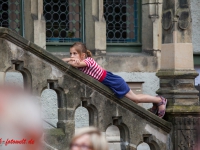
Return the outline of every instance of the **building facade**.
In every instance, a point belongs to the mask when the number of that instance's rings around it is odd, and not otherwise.
[[[81,42],[85,43],[88,49],[92,52],[95,59],[102,67],[124,78],[125,80],[136,93],[141,93],[155,95],[159,87],[159,79],[156,75],[157,71],[161,68],[161,58],[162,44],[163,14],[162,10],[163,6],[163,0],[72,0],[42,0],[0,0],[1,8],[1,16],[0,25],[11,29],[26,39],[34,43],[59,58],[61,58],[69,56],[69,47],[75,42]],[[200,3],[198,0],[189,1],[191,14],[192,32],[193,56],[194,60],[193,64],[196,71],[200,73],[200,54],[199,43],[200,32],[199,27],[200,9],[199,11]],[[49,99],[51,102],[42,102],[45,111],[47,123],[50,123],[50,128],[55,127],[58,120],[57,113],[56,94],[49,93],[47,89],[42,95],[45,99]],[[89,119],[87,112],[82,107],[77,112],[77,121],[76,128],[89,125],[88,121]],[[19,78],[20,75],[12,72],[7,74],[7,79],[14,78]],[[150,108],[152,104],[139,104],[146,109]],[[195,78],[195,85],[200,84],[200,77]],[[110,131],[114,130],[113,135],[116,127],[112,127]],[[54,103],[50,107],[48,103]],[[22,78],[18,80],[24,80]]]

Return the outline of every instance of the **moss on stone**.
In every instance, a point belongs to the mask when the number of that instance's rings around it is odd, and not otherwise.
[[[44,131],[50,135],[57,135],[64,136],[65,134],[61,128],[58,128],[54,129],[47,129]]]
[[[175,105],[173,106],[169,106],[166,111],[168,113],[200,113],[200,106],[185,106]]]
[[[187,70],[177,70],[171,69],[173,70],[168,69],[170,70],[160,70],[155,74],[159,77],[166,77],[181,78],[185,77],[188,78],[193,78],[199,75],[198,74],[195,70],[189,70],[191,71]]]

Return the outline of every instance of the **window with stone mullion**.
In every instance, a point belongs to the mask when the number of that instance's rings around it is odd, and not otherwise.
[[[22,7],[21,9],[22,4],[22,0],[0,0],[0,26],[3,27],[9,28],[16,32],[20,34],[22,34],[23,27],[22,24],[22,12],[21,14]]]
[[[43,3],[43,7],[44,12],[43,12],[46,22],[46,36],[47,42],[60,42],[58,43],[74,42],[81,41],[82,34],[81,29],[81,23],[82,25],[81,18],[81,0],[44,0]]]
[[[107,43],[125,43],[136,42],[138,37],[138,12],[138,0],[104,0],[104,15],[106,22],[106,29]]]

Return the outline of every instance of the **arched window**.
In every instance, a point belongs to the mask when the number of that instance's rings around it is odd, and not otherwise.
[[[118,127],[114,125],[109,126],[106,130],[106,138],[108,142],[109,148],[109,149],[114,150],[121,150],[121,143],[120,136],[120,132]]]
[[[89,126],[89,114],[87,109],[83,107],[78,107],[75,112],[75,129],[83,127],[85,127]]]
[[[148,144],[144,142],[142,143],[137,146],[137,150],[150,150],[150,148]]]
[[[17,71],[10,70],[6,72],[5,79],[5,84],[7,84],[17,86],[23,88],[24,88],[24,82],[22,73],[21,73]]]
[[[55,91],[51,89],[46,89],[42,92],[41,97],[42,114],[43,121],[44,119],[44,128],[55,128],[57,127],[58,117],[58,108],[57,99],[57,95]]]

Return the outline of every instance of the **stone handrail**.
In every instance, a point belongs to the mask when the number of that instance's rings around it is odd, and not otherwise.
[[[23,49],[32,53],[38,57],[57,67],[59,69],[74,78],[75,78],[79,81],[84,83],[97,91],[105,96],[111,100],[112,100],[118,104],[134,113],[146,120],[150,122],[163,130],[169,133],[170,132],[172,127],[171,123],[168,122],[160,118],[134,103],[128,99],[126,98],[118,99],[109,88],[99,82],[91,77],[87,75],[75,68],[67,64],[52,54],[33,43],[27,40],[18,34],[14,32],[7,28],[0,27],[0,38],[5,39],[15,44]]]

